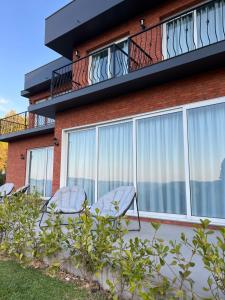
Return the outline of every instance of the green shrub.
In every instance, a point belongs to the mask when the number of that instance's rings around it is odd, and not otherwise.
[[[193,239],[193,244],[197,249],[198,255],[200,255],[202,259],[205,268],[210,274],[207,281],[207,286],[205,286],[203,290],[211,292],[213,299],[220,299],[225,298],[225,228],[221,228],[219,231],[219,235],[216,236],[216,242],[210,241],[210,236],[215,232],[208,229],[209,221],[207,220],[201,220],[202,226],[195,230],[195,235]]]
[[[5,182],[6,176],[4,172],[3,174],[0,170],[0,185],[3,185]]]
[[[201,298],[194,291],[194,282],[192,278],[192,271],[195,266],[194,259],[196,255],[200,256],[205,268],[210,274],[203,290],[211,294],[214,300],[225,298],[225,229],[221,228],[218,234],[208,228],[209,220],[202,221],[201,227],[194,229],[194,237],[190,240],[182,233],[179,240],[166,242],[158,238],[159,224],[153,223],[151,225],[154,232],[151,240],[143,240],[138,237],[127,240],[127,220],[119,217],[116,222],[109,218],[100,216],[97,209],[95,218],[92,216],[86,202],[83,212],[74,218],[69,218],[67,229],[62,226],[62,216],[54,212],[55,208],[53,204],[43,227],[39,231],[37,226],[40,215],[42,201],[38,195],[22,195],[5,197],[0,207],[0,248],[1,252],[23,262],[33,259],[41,259],[48,258],[52,275],[59,270],[61,263],[60,254],[67,249],[69,253],[69,260],[78,268],[83,271],[83,276],[90,279],[97,275],[105,268],[109,268],[113,276],[107,280],[110,292],[114,299],[120,299],[124,293],[129,293],[131,299],[138,297],[143,300],[160,299],[197,299]],[[216,241],[210,238],[211,234],[216,234]],[[171,276],[165,275],[165,269],[169,270]],[[188,249],[190,254],[188,258],[184,253]]]
[[[98,210],[96,210],[96,217],[93,217],[90,212],[86,202],[85,204],[83,212],[79,217],[75,218],[69,218],[68,223],[69,223],[68,227],[67,244],[70,251],[70,257],[75,266],[80,268],[87,275],[85,276],[96,274],[96,275],[108,264],[110,259],[109,257],[114,250],[114,244],[116,240],[115,230],[113,222],[108,218],[99,216]]]
[[[1,241],[0,250],[17,259],[21,260],[34,258],[38,253],[38,238],[36,232],[36,226],[40,211],[41,201],[40,197],[37,195],[27,195],[21,194],[17,196],[5,197],[2,202],[0,206],[0,223]]]

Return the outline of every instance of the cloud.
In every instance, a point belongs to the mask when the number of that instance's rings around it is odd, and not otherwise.
[[[9,100],[2,97],[0,97],[0,111],[5,113],[6,112],[8,111],[7,105],[10,101]]]

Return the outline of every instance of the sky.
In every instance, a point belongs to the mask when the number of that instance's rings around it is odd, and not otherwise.
[[[26,98],[20,96],[20,93],[24,86],[24,74],[61,56],[44,45],[45,22],[45,18],[71,1],[69,0],[0,0],[0,117],[3,117],[9,110],[14,110],[18,113],[27,110],[28,102]]]

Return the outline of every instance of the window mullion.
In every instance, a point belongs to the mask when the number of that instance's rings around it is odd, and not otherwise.
[[[48,148],[46,148],[45,151],[45,171],[43,180],[44,180],[43,194],[45,194],[42,196],[46,197],[46,188],[47,174],[47,168],[48,154]]]
[[[186,196],[186,203],[187,217],[190,218],[191,218],[191,208],[190,189],[190,179],[189,162],[189,158],[188,139],[188,123],[187,114],[187,110],[185,107],[183,110],[183,127],[184,145],[184,151],[185,169],[185,178]]]
[[[137,120],[133,119],[133,181],[136,192],[137,194],[137,138],[136,134],[137,136],[136,125],[136,121]],[[134,203],[134,212],[138,211],[137,210],[137,206],[135,201]]]
[[[98,198],[98,164],[99,156],[98,152],[99,144],[98,146],[99,140],[98,136],[99,132],[99,127],[96,127],[96,143],[95,148],[96,152],[95,165],[95,197],[94,201],[97,202]]]

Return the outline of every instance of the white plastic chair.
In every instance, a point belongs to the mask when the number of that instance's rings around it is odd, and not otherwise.
[[[52,209],[52,205],[54,204],[54,212],[57,214],[65,214],[63,215],[70,214],[78,214],[82,212],[85,200],[86,200],[86,194],[83,188],[77,186],[74,186],[70,187],[64,187],[60,189],[55,193],[53,197],[48,200],[43,207],[42,210],[43,213],[39,222],[39,226],[42,227],[41,224],[45,213],[49,214]],[[66,224],[61,224],[64,225],[68,225]]]
[[[0,187],[0,200],[1,200],[6,196],[10,195],[14,188],[14,184],[12,183],[6,183],[1,186]]]
[[[137,214],[138,220],[138,229],[132,230],[129,231],[140,231],[141,228],[139,212],[138,203],[136,194],[135,189],[133,186],[121,186],[111,191],[103,196],[95,203],[91,206],[90,211],[93,216],[96,216],[96,209],[100,210],[99,211],[98,215],[100,216],[112,218],[113,221],[117,221],[115,220],[120,217],[125,215],[136,199]]]

